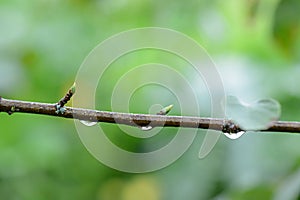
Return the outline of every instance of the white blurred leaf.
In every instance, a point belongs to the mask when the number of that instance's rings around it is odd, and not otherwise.
[[[251,104],[247,104],[240,101],[237,97],[233,96],[228,96],[226,104],[226,116],[231,120],[238,125],[244,130],[262,130],[266,129],[270,126],[272,121],[277,120],[280,116],[281,111],[281,107],[279,103],[275,100],[271,99],[262,99]]]

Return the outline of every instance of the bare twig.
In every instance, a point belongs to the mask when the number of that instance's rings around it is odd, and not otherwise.
[[[192,117],[186,116],[175,116],[159,115],[139,114],[125,113],[102,111],[78,108],[65,107],[65,111],[62,113],[57,113],[56,104],[51,104],[35,102],[31,102],[15,100],[5,99],[0,97],[0,112],[6,112],[10,114],[17,112],[47,115],[66,118],[71,118],[88,121],[122,124],[133,126],[148,126],[151,122],[151,126],[156,127],[160,126],[173,127],[199,128],[203,129],[224,130],[224,125],[230,123],[228,120],[213,118]],[[281,132],[300,133],[300,122],[274,121],[272,125],[266,130],[262,130],[260,131],[277,132]]]

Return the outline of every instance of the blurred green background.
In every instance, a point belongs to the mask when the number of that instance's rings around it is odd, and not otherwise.
[[[15,0],[0,0],[0,95],[6,98],[45,102],[57,102],[73,83],[78,69],[86,56],[98,43],[119,32],[140,27],[156,26],[177,30],[193,38],[209,52],[219,69],[227,93],[235,95],[248,102],[258,98],[271,97],[277,99],[282,105],[282,120],[300,121],[300,78],[300,48],[299,19],[300,0],[262,0],[192,1],[108,0],[68,0],[64,1],[34,0],[27,1]],[[104,166],[88,153],[78,136],[72,120],[25,114],[16,114],[9,116],[5,113],[0,113],[0,199],[99,199],[103,200],[168,199],[295,199],[299,198],[300,189],[300,135],[293,134],[249,133],[234,142],[222,136],[210,155],[202,160],[198,160],[198,152],[204,137],[203,131],[199,130],[196,139],[189,150],[173,164],[159,171],[143,174],[122,173]],[[126,61],[126,67],[117,73],[111,73],[107,79],[107,87],[100,91],[98,97],[104,99],[111,90],[110,85],[138,63],[150,62],[153,58],[158,63],[160,58],[155,53],[146,51],[137,56],[132,55]],[[147,113],[150,106],[156,102],[165,105],[174,97],[166,100],[157,93],[151,96],[137,91],[130,105],[130,111]],[[108,129],[113,130],[110,138],[122,148],[134,151],[143,149],[144,141],[126,136],[114,125],[103,125]],[[152,140],[153,148],[171,140],[177,129],[165,128],[159,138]],[[108,99],[99,105],[100,109],[110,110]],[[159,91],[159,87],[153,87],[151,91]],[[169,114],[178,114],[176,109]]]

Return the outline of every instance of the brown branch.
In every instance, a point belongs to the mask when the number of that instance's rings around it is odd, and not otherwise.
[[[102,111],[78,108],[65,107],[65,111],[62,113],[57,113],[56,104],[51,104],[35,102],[31,102],[15,100],[5,99],[0,97],[0,112],[7,112],[9,115],[16,112],[38,114],[67,118],[72,118],[76,119],[89,121],[122,124],[133,126],[148,126],[151,122],[152,127],[160,127],[164,126],[169,127],[177,127],[196,128],[207,129],[220,130],[220,131],[224,130],[224,125],[230,123],[228,120],[213,118],[194,117],[184,116],[173,116],[159,115],[139,114],[125,113]],[[266,130],[262,130],[260,131],[277,132],[281,132],[300,133],[300,122],[274,121],[272,125]]]

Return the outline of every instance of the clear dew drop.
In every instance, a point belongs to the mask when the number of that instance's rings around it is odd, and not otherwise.
[[[246,131],[241,131],[237,133],[224,133],[224,135],[230,139],[234,140],[240,138],[245,132]]]
[[[142,125],[141,130],[146,131],[148,131],[154,128],[151,126],[143,126]]]
[[[93,126],[97,124],[97,122],[86,121],[84,120],[79,120],[81,123],[87,126]]]

